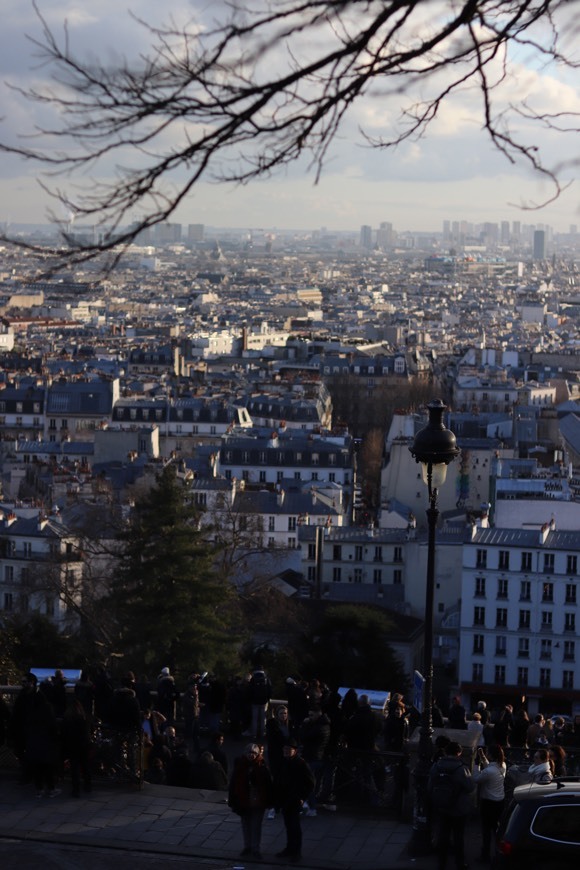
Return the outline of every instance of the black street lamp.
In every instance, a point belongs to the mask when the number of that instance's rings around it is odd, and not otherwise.
[[[433,616],[435,569],[435,532],[439,512],[437,506],[438,489],[445,482],[447,467],[460,453],[454,434],[444,426],[442,417],[446,407],[442,400],[437,399],[428,404],[429,418],[428,424],[417,433],[409,449],[416,461],[422,465],[422,478],[428,489],[429,506],[426,511],[428,527],[428,547],[425,612],[423,671],[424,683],[418,758],[414,773],[415,779],[415,801],[413,817],[413,835],[411,847],[414,854],[427,854],[431,849],[431,827],[427,801],[427,783],[432,762],[433,747],[432,742],[433,727],[432,720],[433,692]]]

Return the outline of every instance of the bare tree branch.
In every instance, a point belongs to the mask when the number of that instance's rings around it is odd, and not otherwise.
[[[136,24],[148,29],[152,47],[133,61],[121,60],[113,67],[76,55],[66,23],[59,38],[36,8],[43,35],[30,39],[41,65],[51,72],[52,86],[16,90],[20,95],[54,113],[54,125],[40,127],[20,145],[0,144],[0,149],[39,165],[45,173],[40,185],[60,205],[72,210],[78,218],[93,220],[103,233],[98,243],[76,243],[63,221],[49,215],[60,227],[64,249],[53,252],[56,265],[77,265],[104,253],[111,267],[140,232],[167,220],[202,181],[245,183],[271,174],[308,155],[315,180],[319,180],[335,140],[353,108],[363,98],[396,99],[400,110],[399,122],[379,137],[362,132],[370,145],[388,150],[425,135],[444,103],[465,89],[478,98],[482,129],[494,147],[511,163],[521,163],[551,182],[555,198],[563,188],[560,173],[513,122],[522,119],[562,131],[558,119],[522,104],[506,104],[499,93],[515,75],[517,51],[524,52],[539,65],[577,69],[578,62],[560,47],[562,22],[570,21],[573,0],[449,0],[440,3],[414,0],[257,0],[249,5],[232,4],[222,20],[208,26],[200,17],[184,26],[153,27],[136,18]],[[144,215],[129,227],[126,223],[137,206]]]

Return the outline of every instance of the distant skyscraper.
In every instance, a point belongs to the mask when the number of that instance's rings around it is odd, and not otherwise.
[[[377,244],[379,248],[384,250],[393,247],[394,240],[394,236],[392,223],[382,222],[377,233]]]
[[[541,260],[545,259],[546,253],[545,234],[545,230],[535,230],[533,236],[533,260]]]
[[[372,227],[368,225],[362,225],[360,232],[360,246],[364,248],[371,249],[373,246],[372,236],[373,237]]]
[[[154,239],[156,244],[163,244],[180,242],[182,226],[178,223],[166,223],[156,225]]]
[[[500,236],[502,245],[507,245],[510,241],[510,228],[509,221],[502,221],[501,224]]]
[[[204,237],[204,224],[188,224],[188,243],[199,242],[203,241]]]

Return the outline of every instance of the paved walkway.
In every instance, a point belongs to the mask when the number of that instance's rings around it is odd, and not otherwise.
[[[258,863],[239,859],[242,842],[239,819],[227,807],[224,793],[145,785],[142,791],[126,786],[109,787],[97,784],[93,792],[78,799],[71,798],[66,788],[55,798],[36,798],[33,786],[20,784],[13,778],[0,773],[0,838],[21,839],[185,856],[202,859],[215,858],[225,867],[245,867],[249,870],[260,867],[285,868],[285,862],[273,856],[285,846],[284,830],[281,818],[264,822],[262,843],[263,861]],[[320,810],[317,818],[305,818],[302,825],[304,837],[302,868],[313,870],[431,870],[437,865],[433,856],[411,859],[407,848],[411,834],[411,826],[384,815],[373,816],[344,811],[332,812]],[[477,854],[479,842],[475,821],[466,835],[468,861]]]

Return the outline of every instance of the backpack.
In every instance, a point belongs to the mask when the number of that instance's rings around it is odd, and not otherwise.
[[[432,804],[435,810],[445,812],[453,809],[462,791],[461,783],[456,777],[456,772],[464,765],[460,764],[454,768],[440,767],[436,768],[432,773],[430,780],[430,786],[429,790],[431,798]]]
[[[253,674],[250,683],[250,698],[252,703],[257,704],[267,704],[270,698],[269,685],[264,672],[258,671]]]

